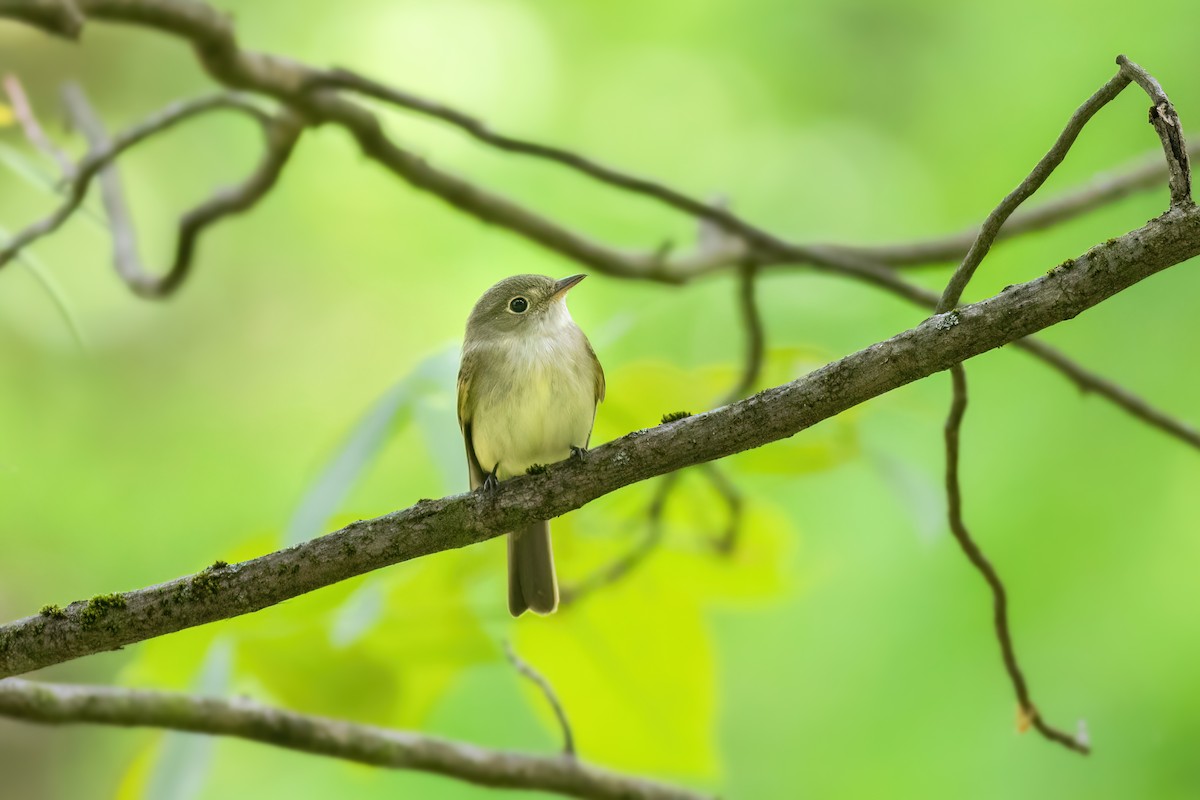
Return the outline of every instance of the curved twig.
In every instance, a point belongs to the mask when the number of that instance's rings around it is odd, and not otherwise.
[[[1180,120],[1174,107],[1156,79],[1140,66],[1123,55],[1119,55],[1116,60],[1123,74],[1145,91],[1152,101],[1149,120],[1160,138],[1169,173],[1169,184],[1172,207],[1184,207],[1192,205],[1189,155]]]
[[[48,216],[24,228],[0,250],[0,268],[11,261],[22,249],[38,239],[55,231],[70,217],[83,201],[91,181],[103,167],[126,151],[156,134],[195,116],[217,109],[235,110],[265,122],[269,119],[257,105],[238,94],[222,92],[193,100],[173,103],[144,121],[114,137],[109,146],[90,153],[78,164],[74,176],[69,183],[67,196],[57,209]]]
[[[126,202],[115,162],[110,160],[100,169],[100,183],[103,202],[112,231],[113,257],[118,275],[137,295],[148,298],[163,298],[173,293],[188,276],[198,240],[206,228],[226,217],[249,209],[273,188],[287,162],[303,129],[302,122],[285,110],[276,117],[252,114],[262,129],[265,148],[262,159],[250,176],[236,186],[220,190],[207,200],[184,214],[179,223],[174,259],[168,269],[158,276],[146,271],[138,252],[136,232]],[[71,119],[86,137],[93,152],[101,152],[110,146],[109,137],[79,85],[71,83],[63,88],[64,99]]]
[[[525,661],[516,654],[510,643],[506,640],[503,644],[505,655],[516,671],[536,685],[540,690],[550,705],[558,721],[563,737],[563,755],[573,759],[576,755],[573,735],[569,720],[553,688],[547,679]]]
[[[1130,78],[1121,71],[1111,79],[1077,109],[1052,147],[1039,161],[1028,175],[986,218],[976,239],[948,283],[936,308],[936,313],[946,313],[957,305],[967,285],[977,268],[989,251],[1004,223],[1017,207],[1040,187],[1065,157],[1080,132],[1090,119],[1128,85]]]

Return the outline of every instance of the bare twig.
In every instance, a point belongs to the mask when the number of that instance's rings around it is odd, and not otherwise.
[[[754,387],[761,373],[765,347],[765,332],[760,309],[756,297],[756,280],[758,267],[753,258],[748,256],[740,266],[738,274],[738,305],[746,338],[746,351],[742,373],[738,381],[727,396],[727,403],[741,399]]]
[[[1075,112],[1053,146],[1021,184],[1002,200],[985,221],[975,241],[950,280],[936,308],[937,313],[946,314],[957,304],[967,284],[989,250],[1004,223],[1017,207],[1040,187],[1064,158],[1082,129],[1097,111],[1113,99],[1134,79],[1143,86],[1156,103],[1150,118],[1162,138],[1171,177],[1172,209],[1192,209],[1186,150],[1183,144],[1181,124],[1158,84],[1139,67],[1121,56],[1117,58],[1121,70]],[[952,532],[970,561],[984,577],[993,594],[994,623],[1005,667],[1017,695],[1022,717],[1045,737],[1080,753],[1090,753],[1090,745],[1049,725],[1032,702],[1026,682],[1017,661],[1008,622],[1006,593],[1002,581],[967,529],[962,514],[961,491],[958,474],[960,430],[967,403],[967,389],[965,369],[960,362],[951,369],[953,395],[951,408],[945,427],[946,457],[946,481],[949,521]]]
[[[347,89],[454,125],[478,140],[504,151],[532,156],[564,165],[603,183],[626,191],[655,199],[688,215],[708,221],[755,246],[771,252],[794,247],[770,233],[739,218],[720,204],[709,204],[656,181],[617,170],[568,150],[494,132],[481,120],[440,103],[386,85],[346,69],[335,69],[312,75],[309,85],[313,87]]]
[[[1149,114],[1149,119],[1161,141],[1169,173],[1169,184],[1172,207],[1184,207],[1192,205],[1189,155],[1180,120],[1174,107],[1157,81],[1140,66],[1123,55],[1118,55],[1117,60],[1122,74],[1139,85],[1151,99],[1152,105]]]
[[[503,151],[527,155],[561,164],[613,187],[649,197],[679,211],[710,222],[749,244],[762,256],[781,263],[823,263],[831,251],[840,251],[894,266],[915,266],[963,258],[978,233],[973,229],[954,236],[904,244],[871,247],[836,244],[809,246],[788,242],[735,215],[720,203],[707,203],[654,180],[624,172],[602,164],[569,150],[495,132],[483,121],[458,109],[387,85],[350,70],[340,68],[311,74],[307,88],[342,88],[447,122],[478,140]],[[1161,160],[1143,163],[1016,216],[1005,229],[1000,239],[1038,230],[1074,217],[1156,184],[1164,172]]]
[[[1074,383],[1081,391],[1100,394],[1136,418],[1193,447],[1200,449],[1200,433],[1193,427],[1171,417],[1123,387],[1083,368],[1054,348],[1037,339],[1030,337],[1013,344],[1046,363],[1054,367]]]
[[[916,327],[854,353],[798,379],[721,408],[634,433],[591,450],[586,460],[573,459],[553,465],[544,474],[518,476],[502,483],[500,490],[421,502],[406,510],[351,525],[337,532],[236,565],[224,566],[126,594],[95,597],[44,616],[32,616],[0,627],[0,676],[8,676],[253,611],[384,566],[488,539],[535,520],[555,518],[623,486],[786,438],[867,400],[1075,316],[1157,272],[1200,254],[1200,209],[1174,210],[1138,229],[1086,251],[1066,270],[1055,270],[984,301],[933,317]]]
[[[729,555],[735,550],[740,530],[743,511],[743,499],[733,482],[724,474],[717,464],[711,462],[700,465],[700,469],[728,508],[729,518],[724,533],[714,541],[715,550],[724,555]]]
[[[983,575],[993,596],[993,623],[1001,649],[1004,666],[1015,689],[1022,717],[1045,737],[1081,754],[1089,754],[1090,746],[1046,723],[1032,702],[1026,681],[1017,661],[1009,626],[1006,589],[995,569],[972,538],[964,523],[959,478],[960,430],[967,403],[967,391],[964,368],[959,364],[951,368],[953,395],[951,410],[945,425],[946,467],[946,480],[950,528],[957,542],[974,567]]]
[[[536,685],[552,707],[561,729],[563,737],[563,755],[573,760],[576,756],[575,745],[569,720],[550,682],[530,665],[516,654],[510,643],[506,640],[503,644],[505,655],[516,671]]]
[[[174,103],[114,138],[110,146],[88,154],[78,165],[68,187],[67,197],[53,213],[23,229],[0,250],[0,268],[5,265],[26,246],[59,228],[74,212],[82,202],[92,179],[105,165],[132,147],[161,132],[199,114],[218,109],[233,109],[264,120],[268,118],[256,105],[237,94],[219,93],[194,100]]]
[[[1043,230],[1162,183],[1169,173],[1161,157],[1144,158],[1110,173],[1098,175],[1085,185],[1031,208],[1021,208],[1010,216],[997,236],[997,242],[1025,233]],[[980,230],[974,226],[957,234],[912,242],[869,246],[833,244],[824,247],[838,249],[896,267],[934,265],[949,261],[960,261],[967,253]],[[1200,146],[1193,145],[1188,151],[1192,158],[1200,154]]]
[[[495,750],[405,731],[393,730],[263,706],[250,700],[197,697],[179,693],[38,683],[12,678],[0,681],[0,715],[37,723],[56,724],[86,723],[130,727],[147,727],[235,737],[265,744],[382,767],[429,772],[485,786],[539,790],[593,800],[703,800],[707,795],[605,770],[564,755],[550,757]]]
[[[619,581],[627,576],[659,546],[662,536],[662,517],[667,499],[682,476],[682,472],[676,471],[663,476],[658,482],[646,515],[646,530],[641,540],[628,551],[607,564],[599,568],[573,586],[563,587],[560,596],[560,605],[565,606],[575,603],[596,591]]]
[[[70,178],[74,171],[75,165],[66,154],[51,141],[40,124],[20,81],[15,74],[7,74],[2,78],[5,92],[9,98],[14,115],[31,145],[57,163],[63,177]]]
[[[1013,343],[1013,347],[1023,350],[1062,374],[1083,391],[1094,393],[1113,403],[1137,418],[1193,447],[1200,449],[1200,434],[1191,426],[1168,415],[1126,389],[1088,370],[1060,352],[1034,337],[1027,337]],[[890,292],[918,306],[933,310],[939,301],[939,295],[909,282],[893,270],[880,266],[869,269],[864,267],[857,275],[860,280]]]
[[[1062,161],[1085,125],[1101,108],[1113,99],[1127,86],[1130,80],[1123,72],[1119,72],[1076,110],[1052,147],[1022,182],[989,214],[972,246],[949,281],[936,308],[936,313],[947,313],[957,304],[975,271],[989,251],[1003,224],[1016,208],[1036,191]]]
[[[259,201],[274,185],[291,155],[303,126],[294,115],[286,111],[275,117],[252,114],[262,127],[265,149],[262,159],[252,174],[237,186],[220,190],[208,200],[184,214],[180,221],[174,259],[170,267],[160,275],[152,275],[145,268],[138,253],[137,237],[116,166],[111,159],[100,170],[101,193],[112,232],[114,261],[118,275],[138,295],[149,298],[167,297],[180,286],[189,273],[198,239],[206,228],[227,216],[245,211]],[[92,152],[101,152],[110,146],[110,139],[79,84],[67,84],[63,92],[69,115],[88,140]]]

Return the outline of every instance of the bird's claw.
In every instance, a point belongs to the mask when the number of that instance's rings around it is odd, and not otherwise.
[[[487,492],[493,492],[497,490],[499,486],[499,481],[496,474],[498,469],[498,463],[489,474],[485,478],[481,486],[482,491]]]
[[[571,455],[576,458],[582,461],[588,453],[588,449],[585,447],[571,446]]]

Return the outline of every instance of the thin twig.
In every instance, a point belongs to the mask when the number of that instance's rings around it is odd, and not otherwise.
[[[173,103],[141,123],[126,130],[114,138],[108,147],[89,153],[78,165],[68,187],[67,196],[57,209],[48,216],[26,227],[0,249],[0,268],[11,261],[22,249],[38,239],[55,231],[72,215],[82,202],[92,179],[105,165],[136,145],[163,131],[197,115],[220,109],[235,110],[263,119],[270,119],[255,104],[236,94],[222,92],[193,100]]]
[[[997,236],[997,241],[1007,240],[1021,234],[1043,230],[1142,191],[1160,185],[1170,174],[1161,157],[1156,154],[1152,157],[1143,157],[1124,167],[1097,175],[1084,185],[1034,207],[1020,209],[1011,215]],[[824,245],[895,267],[922,266],[935,266],[948,261],[961,261],[978,235],[978,227],[974,226],[957,234],[905,243],[860,246],[840,244]],[[1200,157],[1200,146],[1194,145],[1187,150],[1192,157]]]
[[[1195,428],[1164,413],[1123,387],[1083,368],[1056,349],[1037,339],[1030,337],[1013,344],[1055,368],[1073,382],[1084,393],[1095,393],[1103,396],[1133,416],[1195,448],[1200,449],[1200,433]]]
[[[753,246],[763,256],[772,256],[774,260],[789,263],[824,262],[831,251],[842,251],[894,266],[916,266],[962,258],[976,237],[976,229],[953,236],[897,245],[869,246],[830,244],[811,246],[789,242],[735,215],[722,204],[705,202],[657,181],[609,167],[570,150],[495,132],[482,120],[453,107],[379,82],[348,69],[313,71],[305,85],[309,91],[319,88],[342,88],[447,122],[482,142],[503,151],[536,157],[563,165],[610,186],[648,197],[686,214],[710,222]],[[1001,238],[1041,229],[1079,215],[1156,184],[1163,173],[1162,161],[1144,162],[1016,216],[1007,227]]]
[[[1045,737],[1086,755],[1090,750],[1089,745],[1047,724],[1031,700],[1026,682],[1017,662],[1008,623],[1006,594],[1002,581],[966,528],[962,513],[961,490],[958,476],[960,432],[967,401],[966,369],[959,363],[952,368],[952,405],[945,425],[946,459],[946,481],[949,521],[952,532],[970,561],[983,575],[993,594],[994,623],[1006,670],[1017,694],[1022,716]],[[966,286],[1010,215],[1041,186],[1067,154],[1078,135],[1091,118],[1136,78],[1139,68],[1119,56],[1120,71],[1076,110],[1053,146],[1018,187],[1002,200],[985,221],[975,241],[950,280],[935,310],[946,315],[958,302]],[[1172,165],[1172,209],[1191,208],[1190,195],[1184,203],[1177,198],[1175,177],[1178,168]],[[1156,106],[1163,118],[1169,121],[1174,112],[1159,89],[1154,85],[1162,99]],[[1169,124],[1179,134],[1178,147],[1182,149],[1182,129],[1176,116]],[[1164,135],[1163,143],[1170,163],[1172,146]],[[1187,178],[1186,152],[1182,153],[1182,175]],[[1153,81],[1143,73],[1141,77]]]
[[[262,128],[265,150],[262,159],[250,176],[236,186],[219,190],[210,198],[183,215],[179,223],[174,260],[169,268],[160,275],[153,275],[146,270],[139,255],[135,230],[115,163],[111,160],[99,171],[102,197],[112,232],[114,262],[118,275],[139,297],[162,298],[171,294],[187,279],[199,237],[206,228],[226,217],[249,209],[273,188],[292,152],[304,125],[286,110],[278,116],[252,115]],[[108,135],[79,85],[72,83],[63,88],[64,100],[72,121],[85,135],[93,152],[103,151],[111,145]]]
[[[249,700],[190,696],[181,693],[39,683],[12,678],[0,681],[0,715],[36,723],[55,724],[87,723],[127,727],[145,727],[235,737],[260,743],[382,767],[429,772],[489,787],[533,789],[593,800],[703,800],[707,795],[605,770],[566,756],[539,756],[490,749],[434,737],[268,707]]]
[[[724,532],[714,543],[716,550],[723,555],[731,555],[736,548],[742,521],[744,501],[736,486],[723,472],[716,463],[709,462],[698,466],[728,508],[729,518]]]
[[[946,455],[946,479],[949,524],[954,537],[973,566],[982,574],[993,595],[993,623],[1000,646],[1004,665],[1016,692],[1023,720],[1028,720],[1043,736],[1084,755],[1091,751],[1088,745],[1046,723],[1032,702],[1026,681],[1017,661],[1009,625],[1006,590],[997,572],[971,536],[964,523],[959,478],[960,430],[967,403],[967,391],[964,367],[959,364],[951,368],[953,388],[952,406],[944,428]]]
[[[954,308],[978,266],[989,251],[1003,224],[1016,208],[1036,191],[1064,159],[1081,130],[1099,110],[1118,95],[1130,83],[1130,78],[1120,71],[1076,110],[1051,148],[1035,166],[1029,174],[986,218],[975,241],[948,283],[936,308],[936,313],[945,313]]]
[[[63,178],[70,178],[74,171],[75,165],[66,153],[52,142],[40,124],[24,89],[17,75],[9,73],[3,76],[3,85],[10,102],[14,115],[31,145],[57,163]]]
[[[510,643],[506,639],[503,643],[504,654],[516,671],[534,683],[540,690],[551,706],[559,723],[563,737],[563,755],[573,760],[576,756],[574,740],[568,718],[550,682],[530,665],[516,654]]]
[[[653,180],[614,169],[572,151],[494,132],[482,121],[454,108],[389,86],[349,70],[340,68],[314,74],[307,84],[309,88],[336,88],[348,90],[444,121],[462,130],[474,138],[504,151],[536,157],[566,166],[601,182],[626,191],[655,199],[690,216],[706,220],[758,247],[771,251],[797,247],[738,217],[719,204],[710,204]]]
[[[1124,76],[1138,84],[1152,100],[1148,119],[1159,135],[1168,169],[1171,204],[1173,208],[1188,207],[1192,205],[1189,156],[1181,122],[1173,105],[1156,79],[1140,66],[1123,55],[1119,55],[1116,60]]]
[[[726,402],[733,402],[741,399],[755,386],[761,373],[765,349],[765,332],[761,312],[756,295],[756,282],[758,267],[755,260],[748,256],[743,261],[738,272],[738,304],[746,339],[743,367],[739,380],[728,394]]]

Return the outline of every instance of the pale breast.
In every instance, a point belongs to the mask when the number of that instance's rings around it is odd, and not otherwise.
[[[473,383],[479,391],[472,415],[472,444],[477,458],[485,473],[498,465],[497,475],[502,478],[522,473],[532,464],[549,464],[566,458],[574,447],[585,447],[588,442],[595,412],[595,386],[594,369],[580,331],[572,325],[573,330],[558,329],[539,335],[517,337],[488,347],[479,362],[487,365]]]

